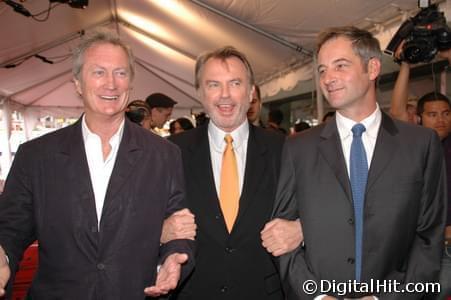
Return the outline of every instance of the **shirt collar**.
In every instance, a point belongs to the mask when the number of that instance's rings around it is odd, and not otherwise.
[[[109,142],[112,148],[114,148],[119,144],[121,140],[123,135],[123,131],[125,122],[125,118],[124,118],[115,134],[110,138]],[[91,131],[87,125],[85,118],[85,115],[83,115],[82,120],[82,132],[84,143],[86,144],[88,140],[89,140],[93,138],[100,138],[99,136]]]
[[[249,124],[247,120],[237,128],[231,132],[226,132],[217,127],[212,121],[209,122],[208,127],[208,135],[210,140],[216,151],[223,151],[226,144],[224,138],[226,134],[230,134],[233,139],[233,145],[235,149],[239,148],[240,146],[248,140],[249,134]]]
[[[376,139],[380,125],[382,116],[379,105],[376,102],[376,108],[374,112],[360,122],[355,122],[355,121],[344,116],[337,111],[336,112],[336,122],[339,133],[341,139],[344,139],[351,135],[352,133],[351,129],[355,124],[360,123],[364,125],[366,129],[365,132],[369,137]]]

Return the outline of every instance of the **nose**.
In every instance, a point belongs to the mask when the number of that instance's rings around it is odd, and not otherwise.
[[[222,86],[221,93],[221,97],[224,98],[228,98],[230,95],[230,89],[228,85],[226,84]]]
[[[331,72],[326,70],[325,69],[321,75],[321,80],[322,80],[324,84],[328,85],[333,83],[337,80],[336,79],[334,75],[333,72]]]
[[[114,74],[108,74],[106,77],[105,87],[109,89],[115,89],[116,85],[115,78]]]

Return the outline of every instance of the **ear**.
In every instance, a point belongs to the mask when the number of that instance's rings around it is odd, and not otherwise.
[[[367,68],[370,79],[371,80],[377,80],[375,79],[379,76],[381,69],[381,62],[378,58],[374,58],[374,57],[369,60]]]
[[[81,82],[78,79],[74,78],[73,79],[75,85],[76,91],[79,95],[83,95],[82,94]]]

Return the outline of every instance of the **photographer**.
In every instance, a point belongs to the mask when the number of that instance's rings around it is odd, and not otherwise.
[[[398,76],[393,89],[390,108],[390,113],[393,118],[408,122],[415,124],[418,124],[418,118],[416,115],[416,109],[413,105],[408,103],[408,89],[410,73],[411,64],[406,61],[402,61],[400,64],[400,68]],[[451,49],[446,50],[437,52],[439,57],[447,59],[450,64],[451,62]],[[402,41],[395,53],[395,59],[399,61],[402,50],[404,44]]]
[[[442,141],[445,157],[448,180],[448,210],[447,225],[445,233],[445,244],[440,276],[441,294],[436,298],[435,294],[426,299],[444,299],[451,294],[451,209],[451,184],[450,180],[451,176],[451,137],[449,133],[451,128],[450,105],[449,99],[445,96],[439,93],[429,93],[421,97],[418,102],[417,111],[417,119],[413,122],[408,113],[408,89],[410,70],[411,66],[407,61],[402,61],[400,66],[400,70],[394,88],[392,96],[390,112],[393,117],[405,121],[417,123],[418,120],[420,125],[433,129],[436,131]],[[438,57],[447,59],[451,64],[451,49],[438,52]],[[404,43],[401,43],[396,52],[395,56],[398,60]]]

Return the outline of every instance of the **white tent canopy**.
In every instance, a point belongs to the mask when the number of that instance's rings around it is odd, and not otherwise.
[[[312,79],[311,57],[307,54],[313,52],[315,36],[324,27],[340,25],[354,25],[378,32],[384,46],[402,20],[416,12],[418,1],[406,0],[381,0],[377,1],[341,0],[302,1],[296,0],[249,0],[245,1],[217,0],[191,1],[179,0],[90,0],[87,9],[75,9],[63,3],[51,10],[49,18],[44,22],[38,22],[17,13],[4,3],[0,3],[0,37],[2,41],[0,52],[0,95],[9,102],[17,104],[34,111],[57,109],[72,114],[82,109],[82,104],[75,92],[71,80],[70,50],[84,32],[99,26],[109,26],[118,31],[120,35],[130,43],[137,57],[137,74],[131,99],[144,98],[152,92],[164,92],[179,102],[174,114],[182,115],[193,109],[201,109],[192,84],[195,58],[202,52],[225,45],[233,45],[247,54],[254,68],[258,82],[262,84],[263,95],[275,100],[280,91],[290,91],[301,81]],[[48,0],[24,0],[21,4],[32,13],[40,12],[48,7]],[[36,54],[55,63],[49,64],[34,56]]]
[[[106,26],[118,32],[131,46],[135,54],[137,71],[130,100],[145,98],[150,93],[159,92],[167,94],[178,102],[173,112],[174,118],[202,110],[193,85],[193,74],[195,59],[202,52],[227,45],[231,45],[246,53],[254,69],[257,81],[261,88],[264,101],[276,100],[314,90],[312,56],[316,35],[323,28],[332,26],[353,25],[374,32],[384,48],[403,20],[417,13],[417,1],[409,0],[323,0],[311,1],[289,0],[247,0],[243,1],[221,0],[90,0],[86,9],[77,9],[61,3],[52,3],[50,14],[45,21],[39,22],[16,12],[4,2],[0,0],[0,110],[8,140],[11,129],[11,112],[18,111],[23,115],[25,123],[25,139],[29,138],[39,118],[50,115],[64,117],[79,117],[83,109],[82,101],[76,93],[72,82],[70,53],[83,34],[98,27]],[[49,6],[49,0],[15,0],[33,15],[45,11],[36,18],[43,19]],[[4,174],[10,162],[10,146],[1,148]],[[449,21],[450,1],[437,0]],[[388,57],[383,71],[390,72],[398,68]],[[322,99],[318,103],[318,112],[321,116]]]

